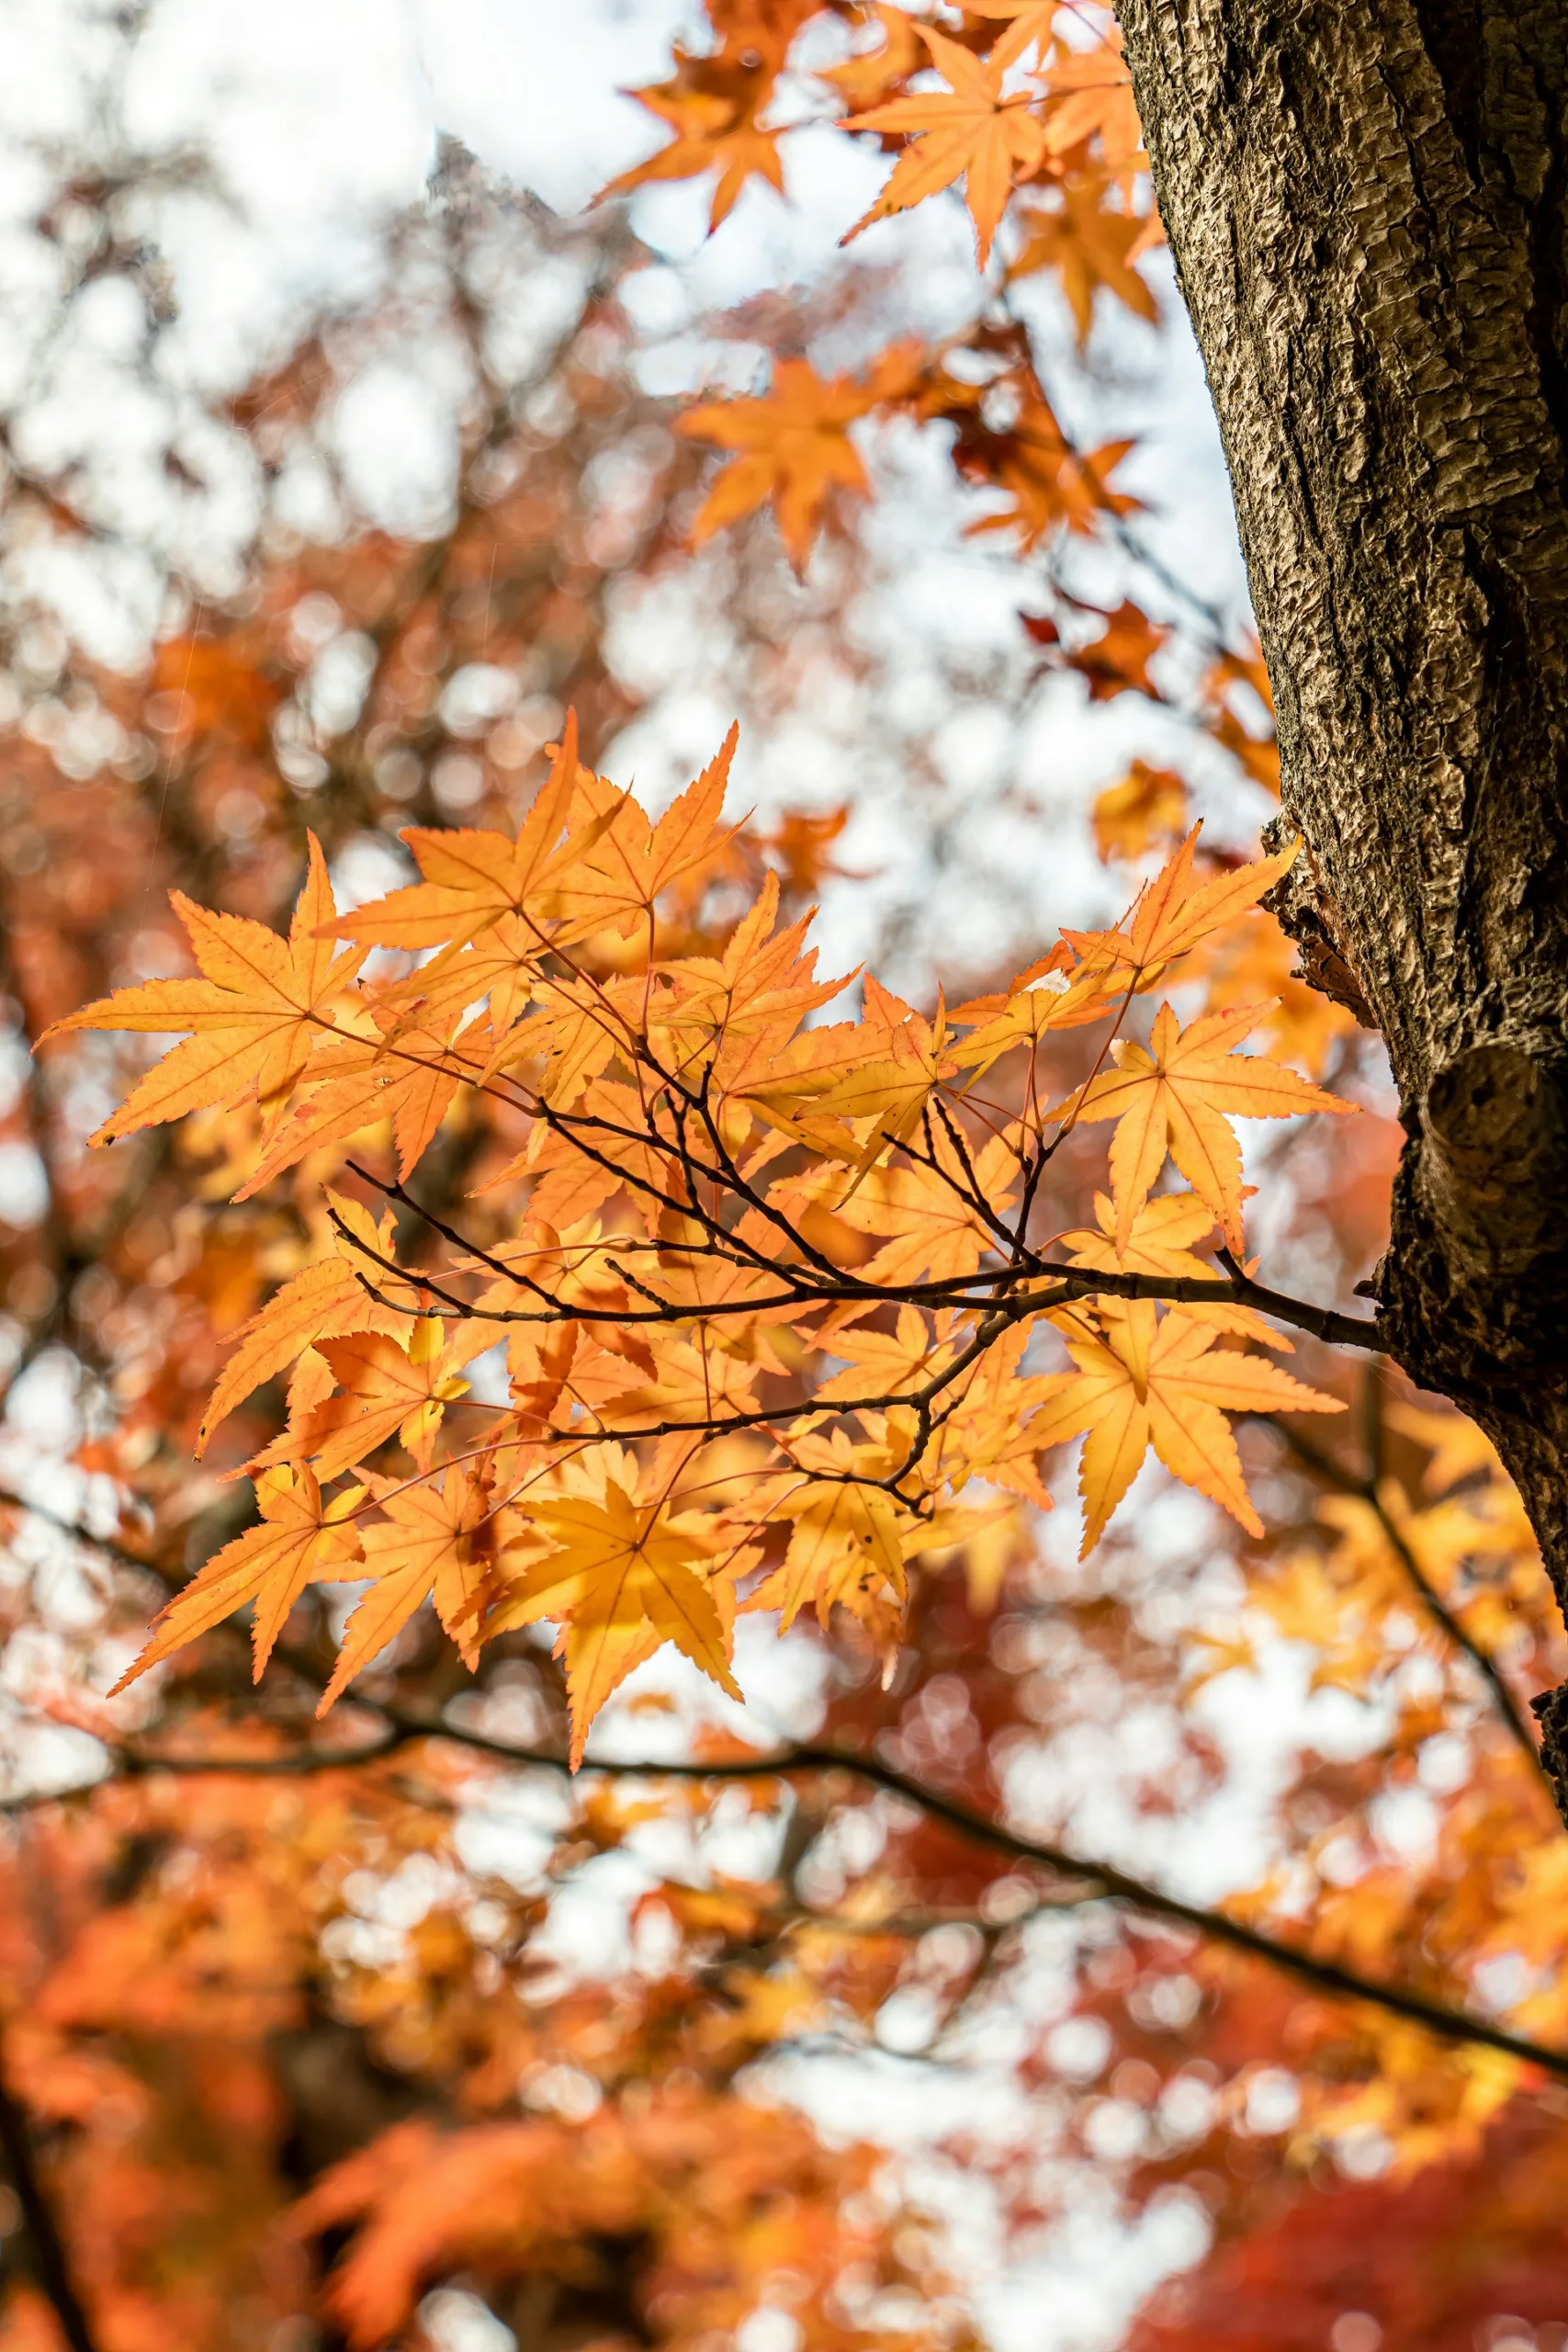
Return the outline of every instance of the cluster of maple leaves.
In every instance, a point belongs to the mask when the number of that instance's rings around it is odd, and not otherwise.
[[[818,978],[803,918],[780,930],[775,876],[711,956],[663,952],[671,907],[712,884],[735,831],[721,820],[732,743],[659,820],[579,763],[572,723],[515,838],[466,828],[405,833],[423,878],[340,918],[318,847],[286,942],[257,923],[176,901],[201,977],[133,985],[57,1026],[184,1033],[94,1139],[255,1100],[261,1150],[242,1193],[390,1123],[399,1174],[379,1189],[418,1211],[407,1182],[462,1091],[487,1097],[519,1145],[490,1186],[508,1193],[505,1238],[486,1249],[439,1217],[440,1266],[400,1264],[393,1217],[332,1197],[334,1252],[294,1277],[245,1328],[212,1397],[203,1438],[259,1384],[290,1367],[288,1426],[252,1463],[263,1521],[217,1554],[169,1607],[132,1677],[243,1605],[252,1606],[258,1677],[299,1593],[361,1563],[371,1582],[349,1621],[323,1709],[428,1599],[469,1664],[485,1639],[542,1619],[560,1623],[576,1758],[604,1699],[665,1640],[730,1693],[734,1610],[781,1522],[788,1545],[740,1607],[860,1614],[897,1657],[908,1559],[953,1547],[1010,1503],[963,1504],[970,1482],[1048,1508],[1042,1453],[1081,1435],[1086,1550],[1095,1542],[1149,1450],[1258,1535],[1225,1412],[1343,1408],[1232,1340],[1282,1342],[1191,1250],[1217,1223],[1243,1293],[1242,1154],[1231,1119],[1348,1108],[1279,1063],[1237,1050],[1269,1007],[1224,1008],[1182,1023],[1162,1000],[1144,1046],[1116,1034],[1134,1000],[1282,876],[1293,852],[1199,880],[1190,836],[1115,930],[1070,934],[996,995],[927,1017],[867,979],[860,1019],[806,1025],[844,986]],[[1114,1121],[1100,1226],[1052,1255],[1050,1161],[1077,1124]],[[1089,1078],[1062,1092],[1040,1050],[1091,1023],[1102,1032]],[[463,1373],[492,1350],[505,1351],[506,1402],[476,1396]],[[1056,1327],[1072,1368],[1025,1370],[1037,1329]],[[372,950],[392,951],[405,968],[367,978]],[[1168,1159],[1191,1189],[1154,1193]]]
[[[1059,278],[1083,343],[1101,288],[1143,320],[1155,317],[1153,296],[1133,264],[1161,238],[1157,217],[1140,206],[1146,162],[1119,38],[1108,12],[1052,0],[1000,0],[923,16],[876,1],[720,0],[709,11],[715,40],[706,54],[677,51],[673,79],[635,94],[675,136],[604,192],[622,195],[651,182],[716,174],[710,225],[722,223],[750,179],[784,189],[781,130],[768,124],[800,36],[839,17],[857,44],[843,62],[792,69],[852,112],[840,120],[845,131],[874,131],[900,152],[880,197],[843,240],[964,180],[983,268],[1006,213],[1009,219],[1008,284],[1049,271]],[[986,320],[933,352],[906,341],[885,352],[863,375],[823,379],[807,358],[779,358],[766,394],[691,406],[678,429],[731,453],[694,524],[696,543],[770,501],[793,563],[802,570],[820,525],[836,520],[835,502],[867,496],[871,484],[849,429],[862,419],[899,415],[952,428],[953,461],[963,478],[1004,495],[973,528],[1010,531],[1024,552],[1062,526],[1080,535],[1137,505],[1110,483],[1130,441],[1080,452],[1064,431],[1037,373],[1027,334],[1007,316]],[[945,88],[909,86],[939,74]]]

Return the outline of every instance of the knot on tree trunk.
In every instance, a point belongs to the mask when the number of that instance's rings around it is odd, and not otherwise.
[[[1489,1435],[1516,1482],[1540,1542],[1545,1568],[1568,1615],[1568,1067],[1554,1057],[1495,1040],[1467,1047],[1445,1062],[1404,1115],[1410,1135],[1393,1188],[1391,1247],[1380,1268],[1377,1285],[1392,1352],[1418,1385],[1446,1393],[1472,1415]],[[1568,1686],[1535,1702],[1542,1727],[1542,1760],[1568,1821]]]
[[[1565,1197],[1568,1193],[1568,1103],[1562,1069],[1511,1044],[1483,1042],[1461,1052],[1431,1079],[1423,1105],[1421,1160],[1424,1187],[1449,1255],[1470,1281],[1515,1282],[1535,1271],[1544,1257],[1563,1254]],[[1558,1345],[1556,1305],[1553,1301],[1552,1341]]]
[[[1474,1412],[1491,1407],[1512,1415],[1528,1408],[1529,1396],[1561,1398],[1568,1363],[1562,1332],[1568,1306],[1568,1086],[1564,1066],[1509,1043],[1486,1042],[1463,1049],[1440,1068],[1404,1115],[1410,1136],[1394,1184],[1391,1244],[1376,1283],[1395,1354],[1417,1383],[1443,1390]]]

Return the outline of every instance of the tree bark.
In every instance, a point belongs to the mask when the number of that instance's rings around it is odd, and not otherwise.
[[[1492,1433],[1521,1490],[1565,1614],[1568,1597],[1568,0],[1119,0],[1118,10],[1163,213],[1225,446],[1258,628],[1278,704],[1285,820],[1305,842],[1280,914],[1314,963],[1348,978],[1386,1038],[1407,1132],[1377,1289],[1393,1354],[1416,1382],[1451,1396]],[[1568,1685],[1541,1707],[1547,1755],[1568,1815]]]

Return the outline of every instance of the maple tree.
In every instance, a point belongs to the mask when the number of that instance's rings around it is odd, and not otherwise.
[[[1027,290],[1048,281],[1082,349],[1111,304],[1147,322],[1156,221],[1121,41],[1105,12],[1033,0],[933,10],[714,0],[711,35],[639,96],[671,139],[605,193],[713,174],[712,223],[786,180],[782,86],[894,155],[866,227],[926,201],[967,207],[984,274],[971,326],[816,349],[809,301],[770,318],[772,376],[750,394],[668,402],[639,389],[626,285],[646,259],[615,205],[564,224],[447,153],[429,204],[395,228],[388,288],[350,322],[324,318],[223,413],[278,494],[228,592],[185,598],[161,641],[117,670],[25,614],[5,860],[12,1032],[39,1047],[7,1114],[46,1204],[3,1236],[14,1362],[1,1477],[17,1574],[5,1590],[17,1727],[0,1969],[0,2143],[14,2190],[0,2345],[453,2345],[475,2314],[541,2346],[942,2347],[989,2341],[953,2182],[1028,2245],[1093,2171],[1131,2233],[1179,2225],[1189,2279],[1132,2324],[1134,2342],[1414,2346],[1550,2325],[1568,2306],[1551,2220],[1567,2058],[1563,1849],[1526,1701],[1564,1669],[1562,1636],[1521,1501],[1479,1427],[1400,1383],[1356,1284],[1382,1238],[1390,1159],[1356,969],[1327,933],[1289,943],[1312,853],[1194,824],[1194,785],[1140,758],[1089,811],[1109,911],[1004,962],[899,982],[819,966],[811,933],[846,812],[746,817],[734,737],[664,806],[600,775],[637,696],[612,641],[625,586],[738,565],[751,693],[824,612],[838,659],[881,434],[914,432],[943,452],[969,534],[1014,568],[1020,692],[1158,709],[1264,803],[1280,789],[1268,677],[1255,649],[1160,575],[1116,471],[1134,444],[1066,430]],[[452,509],[422,537],[346,512],[316,538],[284,520],[289,469],[328,446],[334,398],[415,315],[465,356]],[[1250,1882],[1182,1871],[1179,1837],[1235,1837],[1225,1695],[1292,1687],[1302,1705]],[[999,2047],[1010,2120],[958,2124],[922,2164],[878,2141],[874,2064],[986,2086]],[[14,526],[88,548],[107,533],[89,487],[21,463],[6,492]],[[509,368],[497,320],[566,258],[585,291],[546,356]],[[81,171],[58,201],[103,207],[78,266],[163,301],[150,257]],[[813,1662],[818,1727],[772,1722],[775,1656]],[[818,2120],[812,2067],[858,2069],[852,2130]],[[78,1399],[64,1445],[38,1440],[51,1378]]]

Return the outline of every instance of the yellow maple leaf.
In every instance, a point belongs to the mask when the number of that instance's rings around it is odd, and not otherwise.
[[[625,1357],[607,1352],[590,1369],[574,1368],[570,1391],[607,1426],[632,1432],[640,1426],[691,1425],[742,1415],[755,1408],[754,1370],[720,1344],[697,1344],[668,1333],[660,1335],[652,1378],[637,1383]],[[713,1334],[716,1342],[726,1329],[721,1323]]]
[[[324,1716],[352,1678],[373,1661],[427,1599],[433,1599],[439,1619],[471,1668],[477,1653],[479,1618],[489,1594],[493,1575],[493,1523],[490,1494],[490,1465],[483,1462],[475,1468],[453,1466],[439,1486],[422,1482],[386,1493],[379,1501],[386,1518],[367,1523],[362,1531],[366,1561],[373,1579],[347,1620],[333,1671],[316,1713]]]
[[[905,1539],[919,1540],[919,1522],[888,1493],[873,1483],[851,1483],[858,1476],[869,1480],[889,1470],[886,1447],[855,1443],[844,1430],[834,1430],[829,1440],[809,1440],[799,1449],[818,1469],[832,1470],[833,1483],[812,1481],[784,1493],[773,1506],[773,1516],[795,1521],[784,1562],[748,1596],[747,1610],[779,1610],[782,1630],[786,1632],[802,1608],[810,1605],[824,1628],[838,1603],[863,1617],[876,1601],[905,1599]]]
[[[958,1064],[947,1056],[947,1023],[941,997],[934,1024],[884,989],[869,974],[865,980],[866,1028],[874,1023],[885,1031],[887,1052],[879,1055],[870,1036],[856,1063],[817,1099],[816,1109],[831,1115],[871,1122],[855,1164],[852,1191],[889,1146],[913,1136],[942,1082],[957,1074]]]
[[[1218,1279],[1215,1268],[1193,1253],[1191,1245],[1213,1232],[1215,1212],[1194,1193],[1172,1193],[1147,1200],[1132,1220],[1125,1248],[1118,1250],[1116,1204],[1101,1192],[1093,1196],[1097,1230],[1077,1229],[1060,1237],[1072,1251],[1070,1264],[1162,1276]],[[1290,1353],[1294,1343],[1251,1307],[1220,1302],[1211,1305],[1186,1303],[1181,1311],[1194,1321]],[[1104,1298],[1097,1303],[1102,1317],[1114,1310],[1114,1302]]]
[[[1154,1302],[1135,1301],[1114,1321],[1096,1330],[1086,1318],[1075,1317],[1066,1333],[1066,1348],[1076,1368],[1038,1384],[1050,1393],[1029,1424],[1032,1442],[1041,1446],[1084,1435],[1079,1487],[1086,1514],[1081,1556],[1088,1555],[1152,1446],[1168,1471],[1224,1509],[1251,1534],[1261,1537],[1263,1528],[1247,1497],[1236,1449],[1224,1410],[1338,1412],[1345,1407],[1261,1359],[1215,1348],[1216,1333],[1173,1308],[1157,1318]]]
[[[814,1391],[817,1403],[894,1396],[931,1377],[951,1361],[953,1350],[933,1339],[926,1316],[908,1303],[899,1307],[893,1332],[855,1329],[835,1331],[824,1351],[845,1360],[848,1368],[819,1384]]]
[[[735,2039],[760,2045],[773,2044],[819,2030],[829,2011],[821,1994],[796,1964],[787,1964],[771,1971],[734,1971],[726,1979],[726,1991],[732,2007],[716,2010],[702,2022],[704,2038],[719,2046]]]
[[[310,835],[308,874],[286,941],[259,922],[201,909],[175,891],[170,898],[188,935],[202,977],[156,980],[123,989],[52,1024],[45,1037],[85,1029],[186,1033],[137,1084],[123,1105],[90,1139],[96,1145],[205,1107],[234,1103],[254,1094],[266,1111],[280,1107],[331,1022],[331,1006],[356,974],[366,949],[337,953],[321,934],[336,915],[321,845]]]
[[[1183,1699],[1190,1699],[1204,1686],[1231,1670],[1250,1670],[1258,1664],[1253,1642],[1244,1630],[1238,1628],[1227,1634],[1215,1634],[1195,1629],[1183,1637],[1189,1648],[1204,1654],[1201,1665],[1184,1657]]]
[[[934,1489],[939,1481],[956,1496],[976,1477],[1023,1498],[1043,1511],[1052,1508],[1052,1498],[1041,1483],[1037,1465],[1038,1445],[1030,1430],[1029,1416],[1036,1401],[1053,1393],[1035,1379],[1019,1377],[1019,1368],[1031,1339],[1030,1326],[1021,1321],[999,1336],[942,1399],[941,1420],[918,1465],[922,1483]],[[953,1504],[939,1507],[935,1518],[948,1532],[931,1532],[932,1545],[959,1540]]]
[[[924,25],[917,27],[950,91],[899,97],[846,119],[840,128],[914,133],[876,202],[841,241],[845,244],[874,222],[906,209],[965,176],[967,204],[976,227],[979,261],[983,268],[1014,180],[1037,169],[1046,151],[1045,128],[1032,109],[1032,93],[1003,96],[1003,80],[1010,59],[1001,51],[986,61]]]
[[[1099,1020],[1110,1011],[1114,998],[1103,973],[1083,966],[1074,972],[1072,951],[1060,942],[1055,949],[1014,978],[1006,991],[974,1001],[954,1010],[953,1023],[976,1023],[968,1035],[953,1043],[950,1049],[954,1061],[979,1078],[1005,1054],[1021,1046],[1036,1046],[1048,1033]]]
[[[310,1581],[341,1579],[360,1554],[360,1536],[349,1519],[367,1491],[357,1485],[323,1504],[319,1483],[309,1469],[285,1467],[268,1471],[254,1482],[261,1521],[220,1550],[154,1620],[152,1638],[114,1688],[113,1696],[152,1667],[250,1602],[255,1603],[253,1625],[254,1677],[258,1681],[289,1610]]]
[[[1456,1410],[1435,1411],[1397,1401],[1388,1407],[1385,1417],[1390,1426],[1416,1441],[1429,1453],[1421,1482],[1429,1493],[1441,1494],[1477,1472],[1485,1471],[1490,1478],[1499,1478],[1503,1476],[1495,1447],[1476,1425]]]
[[[1149,986],[1165,967],[1249,910],[1290,870],[1301,850],[1299,841],[1270,855],[1195,882],[1192,862],[1201,829],[1196,824],[1161,871],[1140,892],[1122,924],[1112,930],[1089,933],[1065,931],[1063,936],[1085,961],[1127,986]]]
[[[1127,1248],[1134,1221],[1168,1155],[1217,1220],[1233,1252],[1242,1251],[1242,1160],[1231,1117],[1282,1117],[1311,1110],[1351,1113],[1357,1107],[1325,1092],[1281,1064],[1233,1050],[1272,1009],[1268,1004],[1203,1015],[1181,1030],[1169,1005],[1160,1005],[1147,1048],[1121,1039],[1111,1048],[1116,1069],[1100,1073],[1047,1116],[1089,1121],[1117,1120],[1110,1155],[1118,1250]]]
[[[876,1238],[882,1245],[862,1271],[867,1278],[895,1290],[916,1282],[969,1276],[997,1242],[996,1235],[964,1197],[966,1179],[940,1137],[936,1166],[873,1167],[849,1198],[841,1198],[843,1179],[831,1170],[774,1187],[769,1200],[789,1213],[820,1202],[856,1231]],[[998,1215],[1005,1208],[1018,1167],[1017,1154],[1006,1137],[993,1137],[973,1162],[978,1194]]]
[[[734,1699],[741,1696],[729,1666],[732,1635],[720,1598],[725,1591],[708,1574],[714,1556],[732,1545],[710,1517],[671,1510],[666,1495],[639,1493],[637,1465],[616,1447],[587,1474],[589,1492],[547,1496],[527,1507],[528,1532],[549,1539],[556,1548],[547,1557],[527,1560],[516,1588],[502,1598],[486,1634],[546,1619],[560,1622],[572,1722],[571,1760],[575,1769],[592,1722],[621,1679],[668,1639]]]
[[[1382,1610],[1393,1589],[1389,1547],[1368,1508],[1356,1498],[1324,1498],[1328,1506],[1348,1505],[1365,1539],[1348,1570],[1342,1557],[1332,1560],[1333,1575],[1319,1550],[1299,1548],[1270,1563],[1267,1576],[1250,1585],[1249,1599],[1268,1615],[1283,1638],[1328,1650],[1346,1637],[1358,1638],[1368,1603]],[[1339,1514],[1320,1506],[1318,1516],[1331,1521]]]

